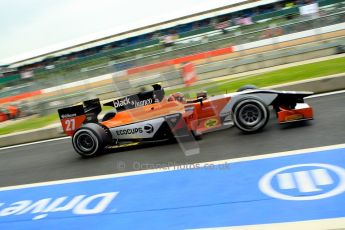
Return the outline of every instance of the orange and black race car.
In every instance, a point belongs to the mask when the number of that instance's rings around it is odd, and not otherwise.
[[[11,119],[15,119],[15,118],[19,117],[20,113],[20,109],[18,107],[10,105],[0,108],[0,122],[6,121]]]
[[[85,157],[90,157],[102,152],[106,148],[111,148],[130,143],[143,143],[180,138],[190,135],[197,139],[204,133],[234,126],[246,133],[254,133],[264,128],[269,119],[270,114],[269,105],[276,114],[279,122],[284,123],[313,119],[313,110],[308,104],[304,103],[304,97],[314,94],[310,92],[279,91],[258,89],[250,85],[241,87],[238,92],[214,96],[208,98],[205,92],[198,94],[196,99],[187,101],[182,93],[175,93],[165,98],[163,88],[156,83],[152,90],[128,96],[105,103],[104,106],[113,106],[115,111],[106,113],[101,122],[96,118],[101,111],[101,105],[99,99],[85,101],[80,105],[64,108],[58,110],[63,129],[67,135],[72,136],[72,143],[76,152]]]

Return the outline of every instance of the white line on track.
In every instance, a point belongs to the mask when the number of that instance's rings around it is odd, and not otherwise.
[[[44,186],[62,184],[81,182],[86,181],[90,181],[104,179],[116,178],[121,177],[139,175],[146,174],[163,172],[181,170],[178,166],[174,167],[164,167],[164,169],[155,169],[135,171],[122,173],[110,174],[95,176],[79,178],[61,180],[44,182],[4,187],[0,188],[0,192],[2,191],[27,188]],[[209,167],[214,165],[218,165],[239,162],[255,160],[263,159],[280,157],[294,155],[302,154],[311,152],[331,150],[334,149],[345,149],[345,143],[343,144],[333,145],[320,147],[303,149],[290,151],[267,154],[246,157],[215,161],[209,162],[197,163],[185,165],[183,168],[191,168],[197,164],[199,168],[200,167]]]
[[[39,144],[43,143],[56,141],[66,139],[72,138],[68,136],[66,137],[62,137],[51,139],[39,141],[28,143],[21,144],[17,145],[9,146],[0,148],[0,151],[3,150],[15,148],[27,146],[32,145]]]
[[[16,145],[11,146],[3,147],[0,148],[0,151],[3,150],[15,148],[27,146],[31,145],[38,144],[55,141],[71,138],[69,137],[59,137],[61,138],[56,138],[52,139],[39,141],[35,142],[28,143]],[[342,90],[338,91],[330,92],[326,93],[318,94],[307,97],[306,98],[306,99],[322,97],[327,96],[339,94],[345,93],[345,90]]]
[[[345,90],[339,90],[341,91],[327,92],[329,93],[316,94],[305,98],[307,99],[311,98],[315,98],[327,96],[339,94],[345,93]]]

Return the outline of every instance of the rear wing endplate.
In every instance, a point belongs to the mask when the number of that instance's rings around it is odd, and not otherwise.
[[[58,112],[62,127],[64,131],[68,136],[72,136],[77,129],[82,126],[83,123],[90,122],[98,122],[97,117],[98,115],[101,111],[101,107],[100,102],[98,98],[90,100],[88,100],[83,102],[83,105],[79,105],[63,108],[58,110]]]

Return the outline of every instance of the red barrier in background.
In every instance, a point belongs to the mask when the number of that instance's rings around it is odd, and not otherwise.
[[[40,90],[38,90],[36,91],[23,93],[18,95],[10,96],[11,97],[0,98],[0,104],[7,103],[15,101],[24,99],[28,98],[42,94],[42,91]]]
[[[184,82],[186,86],[190,86],[198,80],[195,68],[195,65],[192,63],[188,63],[182,66],[182,77]]]
[[[222,55],[227,54],[229,54],[233,52],[233,47],[228,47],[224,48],[208,51],[195,54],[177,58],[161,62],[151,64],[137,67],[131,68],[127,70],[127,74],[133,74],[142,72],[159,68],[173,65],[180,64],[193,61]]]

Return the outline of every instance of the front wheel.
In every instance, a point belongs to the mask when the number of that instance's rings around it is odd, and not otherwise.
[[[258,87],[254,85],[249,84],[247,85],[241,86],[237,91],[237,92],[241,92],[247,90],[251,90],[258,89]]]
[[[269,110],[266,104],[260,100],[255,98],[244,98],[235,105],[232,116],[233,121],[236,127],[243,131],[243,132],[250,133],[256,132],[264,128],[267,123],[269,119]]]

